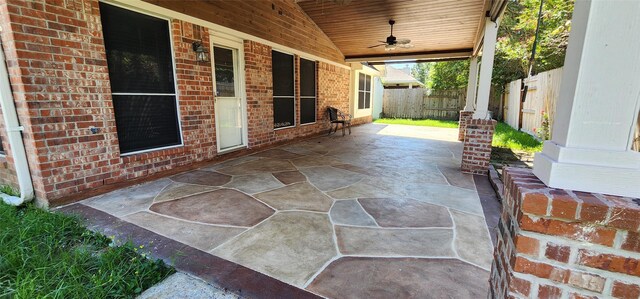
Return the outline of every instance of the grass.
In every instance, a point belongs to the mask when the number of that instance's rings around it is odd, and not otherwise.
[[[8,195],[15,196],[20,196],[20,193],[12,187],[8,185],[0,185],[0,192]]]
[[[86,230],[76,218],[60,214],[52,213],[31,206],[21,207],[13,207],[0,202],[0,298],[10,297],[17,298],[133,298],[144,290],[164,279],[174,271],[162,262],[145,258],[144,246],[136,247],[128,243],[121,246],[114,246],[111,239],[99,234]]]
[[[444,120],[425,119],[421,120],[403,119],[389,118],[382,118],[374,121],[374,123],[391,124],[409,125],[420,126],[436,127],[447,128],[458,128],[458,121]]]
[[[518,131],[517,130],[502,122],[498,122],[495,131],[492,144],[493,147],[507,148],[513,150],[524,151],[530,153],[542,151],[542,143],[532,136],[526,133]]]
[[[518,131],[506,124],[501,122],[498,122],[496,127],[492,145],[493,147],[506,148],[513,150],[522,151],[530,153],[537,152],[542,150],[542,143],[532,136],[526,133]],[[458,121],[428,119],[420,120],[404,119],[382,118],[374,121],[375,123],[408,125],[451,128],[458,128]]]

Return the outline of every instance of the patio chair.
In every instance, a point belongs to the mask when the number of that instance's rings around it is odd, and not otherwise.
[[[327,111],[327,115],[330,123],[330,126],[328,135],[337,132],[338,125],[342,125],[342,135],[345,136],[345,127],[348,128],[349,134],[350,136],[351,132],[351,121],[352,117],[350,114],[346,114],[342,112],[336,108],[332,107],[328,107],[326,111]],[[335,128],[333,127],[335,123]]]

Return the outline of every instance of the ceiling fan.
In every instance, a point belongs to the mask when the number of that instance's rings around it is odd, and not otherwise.
[[[410,48],[414,46],[409,39],[398,39],[394,36],[393,35],[393,26],[395,23],[393,19],[389,20],[389,24],[391,27],[391,34],[386,39],[386,41],[381,41],[380,40],[381,44],[367,47],[369,48],[373,48],[381,46],[385,46],[385,50],[389,51],[392,50],[396,49],[397,47],[404,48]]]

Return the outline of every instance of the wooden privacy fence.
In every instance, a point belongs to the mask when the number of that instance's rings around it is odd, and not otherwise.
[[[385,89],[383,96],[383,116],[388,118],[433,119],[457,120],[459,116],[459,111],[464,108],[466,93],[466,89],[444,90],[431,90],[419,88],[415,89]]]
[[[520,117],[522,117],[522,131],[523,131],[535,136],[542,126],[543,118],[542,111],[547,112],[549,119],[549,131],[552,128],[560,86],[562,75],[562,68],[558,68],[546,72],[540,73],[535,76],[524,79],[528,87],[528,91],[520,113],[520,104],[521,97],[520,93],[521,87],[521,80],[516,80],[511,82],[505,86],[504,116],[505,122],[515,129],[519,128]]]
[[[458,120],[459,116],[459,111],[464,108],[466,100],[466,88],[447,90],[432,90],[418,88],[420,89],[385,89],[383,96],[383,117],[392,118],[431,119]],[[492,113],[494,119],[502,119],[502,106],[500,89],[492,87],[490,93],[489,109]]]

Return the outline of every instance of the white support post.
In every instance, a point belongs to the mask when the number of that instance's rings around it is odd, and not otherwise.
[[[640,28],[640,1],[623,1],[586,0],[576,1],[560,92],[555,115],[552,140],[545,142],[543,151],[535,156],[533,173],[551,187],[640,198],[640,153],[631,151],[632,138],[640,107],[640,39],[636,38]]]
[[[475,103],[476,97],[477,88],[478,70],[478,56],[473,56],[470,60],[469,74],[467,92],[466,99],[466,103],[463,111],[473,111]]]
[[[482,62],[481,60],[479,85],[477,95],[477,101],[476,110],[473,116],[474,119],[489,119],[489,114],[488,109],[492,75],[494,58],[498,27],[499,27],[499,20],[493,22],[490,18],[486,18],[485,29],[483,43]]]

